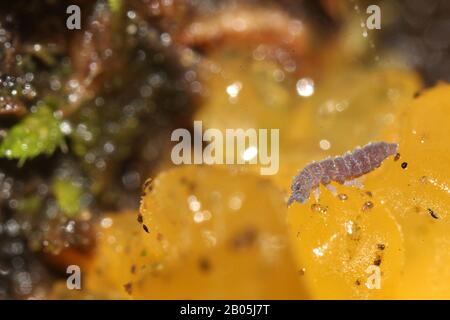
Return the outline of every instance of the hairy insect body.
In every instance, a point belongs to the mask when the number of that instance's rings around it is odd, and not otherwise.
[[[356,149],[343,155],[332,158],[328,158],[318,162],[313,162],[307,165],[298,175],[294,177],[291,188],[292,194],[288,201],[288,205],[292,204],[293,200],[303,203],[309,198],[311,191],[319,187],[319,184],[327,185],[333,181],[335,181],[341,184],[361,176],[379,167],[386,158],[397,153],[398,145],[394,143],[377,142],[375,143],[370,143],[361,148]]]

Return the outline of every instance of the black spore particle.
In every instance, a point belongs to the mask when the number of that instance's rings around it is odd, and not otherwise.
[[[133,283],[129,282],[127,283],[123,286],[125,291],[130,295],[132,294],[132,284]]]
[[[258,236],[257,230],[251,227],[250,227],[238,233],[235,236],[232,240],[231,244],[234,249],[240,249],[251,246],[255,241],[257,238],[257,234]]]
[[[208,272],[211,268],[211,264],[209,260],[206,258],[204,257],[199,259],[199,267],[202,272]]]
[[[406,169],[408,165],[408,163],[407,162],[403,162],[401,165],[402,170],[403,169]]]
[[[382,261],[382,259],[380,255],[377,255],[376,258],[373,263],[375,266],[380,266],[380,265]]]
[[[430,208],[427,209],[428,211],[432,218],[433,217],[435,219],[439,219],[438,215]]]

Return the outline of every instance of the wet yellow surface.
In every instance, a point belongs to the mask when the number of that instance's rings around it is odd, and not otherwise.
[[[450,246],[448,213],[450,208],[448,138],[449,132],[450,85],[440,85],[424,92],[417,98],[412,98],[421,85],[414,73],[394,68],[350,69],[333,73],[314,82],[313,92],[307,97],[299,95],[295,82],[273,80],[273,63],[254,63],[247,76],[210,78],[211,96],[207,98],[194,119],[204,121],[205,128],[280,128],[280,171],[274,176],[261,176],[257,165],[189,165],[164,170],[144,187],[140,212],[105,216],[99,223],[97,253],[86,278],[87,289],[114,292],[118,298],[156,299],[171,298],[252,298],[373,299],[396,298],[450,298],[449,280]],[[312,197],[304,204],[295,203],[288,209],[286,203],[292,177],[309,162],[345,152],[372,141],[399,142],[399,156],[387,158],[381,167],[360,178],[363,188],[347,187],[335,184],[339,195],[334,196],[322,186],[319,203]],[[240,64],[224,59],[228,72],[235,66],[237,74]],[[101,271],[107,264],[108,272]]]

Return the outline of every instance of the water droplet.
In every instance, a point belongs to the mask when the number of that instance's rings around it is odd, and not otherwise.
[[[299,80],[298,79],[296,86],[297,91],[298,95],[305,97],[307,97],[311,96],[314,92],[314,83],[312,79],[308,78],[303,78]]]
[[[280,82],[281,82],[285,79],[285,75],[283,71],[278,69],[273,72],[273,76],[275,80],[275,81]]]
[[[315,203],[311,205],[311,210],[316,212],[321,213],[323,214],[327,212],[327,207],[326,207],[319,205],[321,204]]]
[[[110,218],[103,218],[100,223],[101,227],[107,229],[105,228],[110,228],[113,224],[113,220]]]
[[[321,141],[320,139],[319,145],[322,150],[329,150],[331,146],[331,144],[328,140],[324,139],[322,139]]]
[[[198,211],[194,214],[193,218],[196,223],[200,223],[204,221],[204,216],[202,211]]]
[[[239,94],[242,88],[242,83],[238,81],[232,84],[228,86],[227,85],[226,91],[230,98],[236,98]]]
[[[235,195],[230,198],[228,202],[228,205],[231,209],[236,211],[240,209],[242,205],[242,200],[240,196],[239,195]]]
[[[194,195],[192,195],[187,198],[189,199],[187,199],[190,210],[195,212],[200,210],[201,208],[201,204]]]
[[[164,46],[169,46],[171,44],[172,40],[170,34],[166,33],[162,33],[160,37],[161,41]]]
[[[60,125],[60,129],[63,134],[68,135],[72,133],[72,128],[71,124],[67,121],[62,121]]]
[[[373,202],[369,201],[368,201],[366,202],[365,202],[362,208],[363,211],[366,211],[373,208],[374,206]]]
[[[345,194],[338,194],[338,198],[342,201],[344,201],[348,199],[348,196]]]
[[[351,235],[352,233],[353,235],[353,225],[354,225],[353,221],[346,221],[344,224],[345,229],[347,233]]]

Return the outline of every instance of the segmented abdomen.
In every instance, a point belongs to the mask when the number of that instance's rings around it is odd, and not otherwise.
[[[395,143],[377,142],[375,143],[370,143],[361,148],[358,148],[341,156],[325,159],[321,161],[308,164],[294,179],[291,187],[292,194],[287,204],[291,204],[294,200],[301,202],[306,201],[312,189],[318,187],[320,183],[325,185],[333,181],[335,181],[341,184],[348,180],[351,180],[367,173],[379,167],[386,158],[397,153],[398,145]]]

